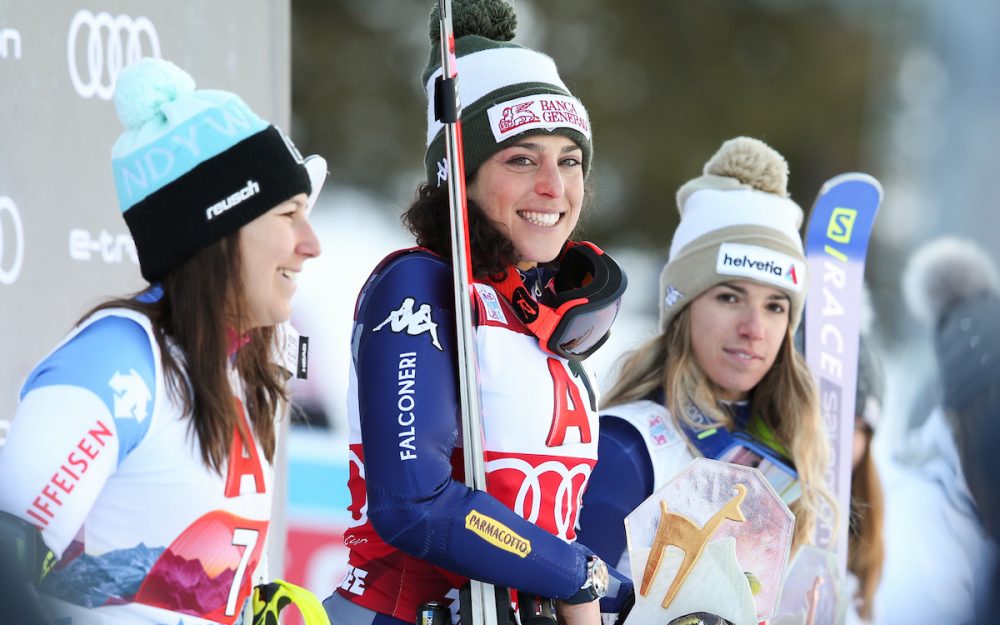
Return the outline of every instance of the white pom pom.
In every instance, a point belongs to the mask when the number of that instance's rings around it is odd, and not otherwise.
[[[788,165],[783,156],[764,142],[750,137],[738,137],[726,141],[704,166],[703,173],[734,178],[761,191],[772,193],[787,198]]]
[[[968,297],[989,292],[1000,292],[1000,279],[990,258],[984,250],[971,241],[950,237],[944,237],[934,240],[917,250],[910,258],[904,271],[902,284],[905,299],[912,314],[925,323],[935,323],[957,302]]]
[[[143,58],[122,70],[117,79],[114,97],[114,102],[119,119],[126,129],[136,129],[148,122],[158,119],[165,119],[161,109],[163,104],[174,100],[180,95],[192,92],[195,88],[195,83],[192,77],[179,67],[168,61],[152,58]]]

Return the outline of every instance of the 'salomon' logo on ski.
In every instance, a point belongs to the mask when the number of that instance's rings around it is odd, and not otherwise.
[[[827,229],[827,237],[832,240],[838,243],[846,244],[851,241],[854,225],[857,219],[858,213],[855,209],[840,207],[836,207],[831,213]]]
[[[418,309],[414,311],[415,299],[407,296],[403,301],[399,309],[392,311],[384,321],[374,328],[372,332],[377,332],[388,324],[392,332],[397,333],[404,331],[409,335],[414,336],[429,332],[434,346],[443,352],[443,348],[439,342],[437,334],[437,324],[431,319],[431,307],[427,304],[421,304]]]

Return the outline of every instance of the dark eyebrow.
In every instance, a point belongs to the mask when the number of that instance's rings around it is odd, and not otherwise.
[[[742,287],[730,282],[723,282],[716,285],[716,287],[725,287],[737,292],[743,295],[747,295],[747,290]]]
[[[525,141],[516,143],[509,147],[518,147],[530,150],[536,152],[542,151],[542,145],[525,139]],[[582,152],[582,148],[575,143],[572,143],[563,147],[560,152],[564,154],[570,152],[577,151]]]
[[[747,290],[739,285],[729,282],[723,282],[715,286],[720,287],[726,287],[742,295],[747,295]],[[767,298],[772,301],[779,300],[790,302],[790,297],[783,292],[776,293],[773,293]]]

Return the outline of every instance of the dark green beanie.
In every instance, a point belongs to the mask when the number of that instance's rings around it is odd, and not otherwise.
[[[569,138],[582,148],[584,175],[589,173],[592,157],[592,145],[589,119],[583,104],[571,94],[560,78],[555,63],[550,57],[511,42],[516,26],[516,17],[512,7],[502,0],[452,0],[452,16],[457,60],[466,177],[473,174],[489,157],[527,135],[545,133],[559,134]],[[428,98],[427,120],[428,126],[425,165],[428,183],[439,186],[446,182],[445,137],[443,125],[434,118],[434,86],[441,72],[438,10],[435,1],[430,20],[431,52],[422,79]]]

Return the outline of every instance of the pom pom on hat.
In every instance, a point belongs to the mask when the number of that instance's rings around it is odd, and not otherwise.
[[[704,174],[735,178],[744,184],[759,190],[787,198],[788,165],[783,156],[762,141],[748,137],[738,137],[726,141],[704,166]]]
[[[910,312],[918,319],[925,323],[936,324],[957,302],[970,297],[991,292],[1000,292],[1000,280],[990,258],[985,251],[971,242],[952,237],[942,237],[927,244],[914,253],[907,264],[903,277],[903,291]]]
[[[196,86],[193,78],[186,72],[171,62],[159,59],[143,58],[122,70],[117,79],[114,95],[114,104],[119,118],[123,126],[128,130],[136,129],[149,122],[156,120],[166,122],[166,117],[161,108],[164,103],[174,101],[181,95],[193,92]]]
[[[313,185],[301,155],[282,132],[256,115],[236,94],[219,90],[195,90],[194,78],[175,65],[162,59],[144,58],[123,69],[118,76],[114,96],[116,111],[125,128],[112,149],[112,170],[121,211],[135,243],[142,276],[152,283],[159,280],[205,247],[234,232],[273,207],[300,193],[310,194]]]
[[[1000,383],[1000,283],[995,266],[983,249],[972,242],[950,237],[943,237],[924,245],[912,255],[904,271],[903,280],[904,293],[911,312],[934,329],[934,344],[941,380],[944,407],[953,410],[961,410],[987,388]]]
[[[761,140],[748,137],[737,137],[724,142],[721,146],[703,167],[703,176],[686,182],[677,192],[677,205],[682,214],[688,198],[697,191],[704,189],[729,190],[748,189],[770,194],[782,198],[788,198],[787,183],[789,172],[787,163],[783,156]]]
[[[516,13],[511,5],[503,0],[453,0],[452,5],[452,24],[453,34],[456,39],[469,35],[478,35],[492,40],[506,42],[511,40],[515,37],[517,22]],[[432,9],[429,24],[429,38],[432,45],[440,41],[440,21],[439,4],[435,3]]]
[[[790,199],[787,192],[788,166],[781,154],[759,139],[740,136],[726,141],[704,165],[702,175],[687,182],[677,191],[677,205],[682,217],[672,241],[667,264],[661,275],[660,323],[664,330],[680,310],[708,289],[723,282],[746,279],[779,289],[787,293],[791,303],[790,326],[794,330],[800,321],[805,295],[808,272],[799,231],[803,216],[801,208]]]

